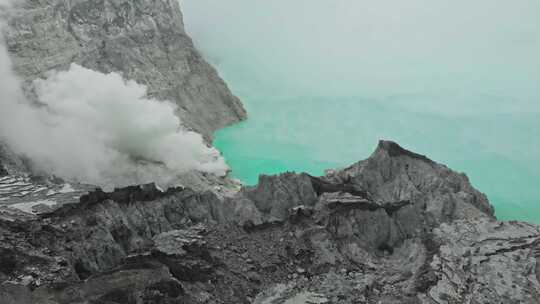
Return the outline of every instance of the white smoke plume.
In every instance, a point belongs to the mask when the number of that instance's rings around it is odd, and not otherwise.
[[[36,106],[26,99],[21,89],[21,83],[13,72],[9,55],[1,38],[0,49],[0,140],[5,142],[17,153],[29,158],[36,170],[70,180],[106,186],[122,186],[135,183],[154,182],[165,185],[173,181],[176,175],[191,170],[197,170],[223,175],[229,170],[224,160],[216,149],[207,146],[200,134],[182,129],[173,104],[150,99],[146,95],[146,87],[133,81],[126,81],[117,73],[104,74],[73,64],[68,71],[51,72],[46,79],[39,79],[34,82],[40,105]],[[8,4],[4,0],[0,5]]]

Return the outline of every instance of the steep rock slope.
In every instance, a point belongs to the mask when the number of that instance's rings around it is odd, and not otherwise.
[[[220,198],[211,192],[200,192],[179,188],[163,192],[150,185],[126,188],[107,193],[98,190],[82,197],[78,204],[67,204],[56,210],[26,219],[4,214],[0,219],[0,297],[7,303],[323,303],[537,303],[540,297],[540,227],[520,222],[497,222],[487,198],[471,186],[465,176],[390,142],[383,141],[369,159],[322,177],[291,173],[262,177],[258,186],[245,188],[234,197]]]
[[[120,72],[126,80],[134,80],[147,86],[149,95],[159,100],[170,100],[178,106],[177,114],[186,128],[200,132],[207,140],[211,140],[213,131],[244,119],[246,114],[240,101],[233,95],[214,69],[202,57],[185,31],[178,0],[151,1],[147,0],[131,1],[106,0],[102,1],[76,0],[22,0],[14,1],[15,5],[9,12],[9,21],[4,30],[4,37],[16,73],[22,78],[25,92],[32,101],[36,99],[32,86],[32,80],[45,77],[50,70],[66,70],[73,62],[90,69],[102,72]],[[32,171],[28,161],[13,153],[0,139],[0,166],[16,178],[22,178]],[[217,177],[193,171],[178,176],[178,183],[198,189],[211,189],[231,182]]]
[[[133,1],[115,0],[28,0],[18,3],[9,22],[5,35],[7,45],[16,72],[28,83],[54,69],[66,69],[74,62],[90,69],[102,72],[120,72],[125,79],[134,80],[148,87],[150,96],[162,100],[170,100],[179,106],[178,115],[186,127],[197,131],[209,139],[213,131],[245,118],[246,114],[240,102],[229,90],[214,68],[206,62],[195,48],[192,41],[185,31],[178,0],[162,0],[158,1],[144,0]]]

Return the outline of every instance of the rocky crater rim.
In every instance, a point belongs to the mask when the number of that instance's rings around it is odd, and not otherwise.
[[[493,219],[488,199],[472,187],[466,178],[442,165],[428,165],[424,159],[392,142],[384,141],[368,159],[321,177],[292,173],[261,177],[259,185],[242,189],[231,197],[219,197],[211,191],[195,191],[189,188],[172,188],[164,191],[152,184],[132,186],[108,192],[97,189],[82,196],[79,203],[65,205],[32,221],[5,221],[0,217],[0,283],[0,296],[11,297],[7,304],[34,304],[49,298],[51,304],[83,303],[87,299],[92,303],[124,304],[128,303],[185,304],[212,303],[293,303],[298,296],[310,290],[335,303],[413,303],[417,304],[462,303],[468,297],[481,304],[498,303],[501,298],[507,303],[537,304],[540,249],[540,227],[517,222],[498,222]]]

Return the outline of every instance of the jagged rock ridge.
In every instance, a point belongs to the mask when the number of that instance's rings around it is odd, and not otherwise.
[[[308,303],[538,303],[540,292],[540,227],[524,223],[496,221],[486,197],[472,187],[465,176],[389,142],[381,142],[371,157],[342,170],[333,171],[322,177],[291,173],[261,177],[259,185],[245,188],[232,197],[221,198],[210,192],[200,192],[179,188],[161,192],[151,185],[119,189],[111,193],[96,191],[84,196],[80,202],[25,221],[7,218],[0,219],[0,282],[0,294],[7,303]]]

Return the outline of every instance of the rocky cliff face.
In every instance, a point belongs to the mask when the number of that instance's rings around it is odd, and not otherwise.
[[[213,131],[243,119],[247,116],[240,101],[233,95],[214,69],[202,57],[185,31],[178,0],[152,1],[129,1],[107,0],[102,1],[42,0],[15,1],[14,9],[10,9],[7,27],[3,27],[5,40],[15,71],[24,81],[25,92],[31,101],[36,99],[32,86],[32,80],[45,77],[50,70],[67,70],[72,62],[96,71],[121,73],[126,80],[133,80],[148,87],[148,95],[159,100],[170,100],[178,106],[177,114],[185,127],[201,133],[207,140],[211,140]],[[198,189],[210,189],[221,184],[231,184],[230,181],[192,171],[178,176],[178,183]],[[15,175],[26,175],[31,171],[26,161],[13,153],[0,140],[0,160],[7,171]]]
[[[520,222],[498,222],[486,197],[471,186],[466,176],[391,142],[382,141],[370,158],[322,177],[292,173],[261,177],[258,185],[231,192],[232,182],[194,173],[187,178],[196,189],[176,188],[163,191],[152,185],[133,186],[107,193],[87,185],[75,185],[52,179],[12,175],[25,170],[25,162],[12,155],[0,160],[0,304],[7,304],[88,304],[253,303],[265,304],[344,303],[540,303],[540,227]],[[178,103],[180,117],[186,125],[209,138],[213,130],[246,117],[243,108],[216,73],[201,57],[184,31],[178,1],[58,0],[28,0],[17,7],[6,32],[7,44],[17,72],[25,81],[28,95],[32,97],[30,82],[52,69],[65,69],[73,62],[101,72],[121,72],[125,78],[147,85],[150,96]],[[9,150],[0,144],[0,155],[9,155]]]
[[[213,193],[177,188],[163,192],[150,185],[119,189],[111,193],[95,191],[81,197],[79,202],[37,215],[22,218],[4,211],[0,219],[0,298],[6,303],[321,303],[538,303],[540,296],[540,227],[520,222],[497,222],[487,198],[471,186],[465,175],[457,173],[420,155],[405,150],[391,142],[381,142],[372,157],[343,170],[333,171],[322,177],[291,173],[261,177],[259,185],[245,188],[232,197],[220,198]]]
[[[213,131],[245,118],[246,114],[240,102],[230,91],[214,69],[202,58],[185,31],[178,0],[153,1],[149,0],[128,1],[118,0],[81,1],[67,0],[27,0],[17,5],[10,19],[5,35],[7,46],[16,71],[28,84],[34,79],[45,76],[46,72],[55,69],[67,69],[72,62],[77,63],[87,68],[102,72],[120,72],[125,79],[134,80],[148,87],[150,96],[162,100],[170,100],[179,106],[178,115],[186,127],[197,131],[209,139]]]

